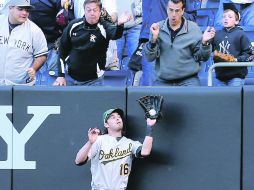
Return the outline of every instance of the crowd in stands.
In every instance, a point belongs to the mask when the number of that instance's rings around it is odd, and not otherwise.
[[[250,35],[245,34],[245,28],[254,32],[254,0],[143,0],[8,0],[0,0],[0,50],[2,55],[0,59],[0,85],[41,85],[42,76],[48,78],[46,85],[64,86],[68,85],[104,85],[104,78],[105,72],[116,72],[124,71],[128,77],[139,81],[137,85],[144,86],[200,86],[199,74],[203,63],[234,62],[252,62],[254,58],[254,51]],[[245,79],[248,74],[248,67],[223,67],[215,69],[215,76],[218,86],[241,86],[245,84]],[[215,51],[224,56],[232,56],[232,61],[214,56]],[[203,18],[208,19],[210,22],[204,22]],[[134,67],[127,63],[134,62]]]

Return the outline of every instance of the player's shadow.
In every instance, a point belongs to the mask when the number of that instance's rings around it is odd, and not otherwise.
[[[173,157],[170,152],[156,151],[154,150],[149,157],[138,159],[134,159],[132,169],[132,171],[129,178],[128,188],[126,189],[131,190],[138,190],[147,189],[144,187],[154,182],[152,181],[155,179],[151,179],[150,176],[154,176],[157,172],[159,178],[161,172],[163,173],[167,173],[171,171],[172,166],[173,166],[175,161]]]
[[[176,167],[179,154],[177,150],[182,145],[179,142],[179,137],[184,133],[187,126],[187,119],[183,110],[185,105],[170,103],[170,105],[163,107],[163,115],[160,121],[156,125],[153,134],[154,140],[151,155],[145,158],[139,159],[134,159],[132,169],[129,180],[128,186],[128,190],[138,190],[149,189],[149,183],[151,186],[152,183],[156,184],[157,182],[155,176],[159,177],[164,174],[164,178],[168,178],[172,175],[173,167]],[[134,115],[128,117],[129,122],[128,125],[130,126],[127,131],[131,138],[142,142],[144,138],[144,126],[136,126],[140,123],[143,123],[142,120]]]

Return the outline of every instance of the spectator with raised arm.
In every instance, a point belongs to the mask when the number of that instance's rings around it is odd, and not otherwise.
[[[97,73],[97,63],[102,71],[105,69],[106,57],[106,53],[110,40],[119,38],[122,36],[123,28],[123,24],[129,21],[131,17],[129,14],[124,14],[119,17],[117,25],[100,18],[102,5],[100,0],[85,0],[84,4],[85,16],[82,18],[73,20],[65,29],[62,36],[60,41],[59,54],[60,58],[58,62],[59,76],[54,83],[54,85],[102,85],[102,77],[98,78]],[[64,67],[67,65],[67,68]]]
[[[167,7],[168,17],[167,19],[160,22],[152,24],[150,29],[151,33],[149,42],[144,45],[144,49],[145,55],[148,61],[155,61],[156,79],[153,83],[154,86],[199,86],[200,82],[198,77],[198,73],[200,69],[200,62],[205,61],[209,58],[212,51],[212,46],[207,42],[214,36],[215,32],[211,30],[206,29],[203,35],[196,23],[188,20],[183,17],[185,5],[185,0],[169,0]]]

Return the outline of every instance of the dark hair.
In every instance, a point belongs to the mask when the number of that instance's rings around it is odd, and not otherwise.
[[[185,8],[186,4],[186,0],[171,0],[167,1],[170,2],[170,1],[174,3],[175,4],[181,3],[182,1],[183,7],[181,8]]]
[[[91,3],[95,3],[98,7],[99,5],[100,10],[102,7],[102,5],[101,0],[85,0],[83,4],[84,9],[86,5]]]

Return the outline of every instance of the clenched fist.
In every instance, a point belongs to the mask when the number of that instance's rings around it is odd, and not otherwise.
[[[150,31],[152,35],[152,42],[155,43],[158,37],[159,33],[159,24],[157,23],[153,23],[150,28]]]

